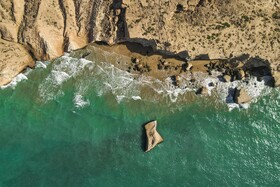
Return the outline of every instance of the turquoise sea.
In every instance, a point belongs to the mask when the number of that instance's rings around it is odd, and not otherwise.
[[[165,96],[163,92],[152,90],[152,86],[160,88],[159,83],[151,83],[144,78],[135,80],[125,73],[105,63],[80,60],[65,56],[50,64],[37,63],[37,68],[21,79],[28,79],[0,90],[0,187],[22,186],[31,187],[40,187],[73,186],[77,187],[136,186],[268,186],[272,187],[280,186],[280,89],[266,89],[266,93],[254,101],[248,109],[235,109],[230,111],[225,103],[220,101],[218,96],[205,97],[197,96],[191,93],[179,95],[177,101],[172,102],[169,96]],[[158,131],[164,137],[164,142],[148,153],[144,153],[143,149],[145,145],[143,130],[143,124],[148,121],[158,119]]]

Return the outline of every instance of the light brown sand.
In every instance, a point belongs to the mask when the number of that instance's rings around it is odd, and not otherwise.
[[[103,44],[99,44],[95,43],[91,45],[107,52],[119,54],[125,56],[129,58],[135,58],[139,60],[139,66],[143,67],[148,64],[150,71],[141,72],[133,69],[136,63],[131,62],[127,64],[115,61],[111,61],[115,66],[121,69],[129,71],[136,74],[140,73],[162,80],[166,79],[167,77],[180,75],[181,74],[185,74],[191,72],[207,72],[207,68],[204,68],[206,64],[210,63],[210,60],[195,60],[188,63],[186,60],[175,55],[170,55],[164,54],[158,51],[154,51],[151,47],[146,47],[136,43],[123,43],[111,46]],[[181,67],[185,65],[187,68],[190,63],[193,67],[189,70],[185,70]],[[159,64],[165,64],[169,68],[163,68],[166,66],[162,65],[162,69],[157,68]]]

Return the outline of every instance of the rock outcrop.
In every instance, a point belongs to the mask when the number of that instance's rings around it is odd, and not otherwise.
[[[236,89],[235,98],[235,102],[238,104],[242,104],[249,103],[252,99],[244,89]]]
[[[9,83],[13,77],[14,77],[19,73],[24,70],[27,66],[32,67],[35,65],[33,58],[31,56],[26,48],[22,45],[21,44],[0,39],[0,86]]]
[[[161,136],[157,131],[156,129],[157,127],[157,121],[153,121],[148,123],[145,125],[146,134],[147,136],[147,140],[146,151],[144,152],[147,152],[154,148],[157,145],[162,142],[163,142],[163,138]]]
[[[94,41],[103,41],[110,44],[126,41],[132,41],[152,46],[163,51],[169,51],[193,59],[202,54],[211,59],[218,59],[241,55],[245,53],[268,60],[275,77],[280,77],[278,69],[280,62],[279,56],[280,50],[280,27],[279,10],[280,4],[278,0],[210,0],[187,0],[183,1],[167,0],[157,1],[151,0],[27,0],[0,0],[0,38],[2,42],[2,47],[7,49],[23,47],[25,52],[20,54],[23,58],[19,61],[5,61],[5,66],[15,73],[6,73],[6,69],[0,68],[0,74],[5,77],[5,81],[1,81],[0,85],[5,84],[23,68],[12,68],[13,64],[19,63],[21,67],[33,66],[29,59],[38,60],[46,60],[61,56],[64,52],[81,48]],[[16,50],[10,50],[9,55],[20,55]],[[1,50],[0,59],[3,63],[6,58]],[[277,86],[280,81],[276,79]]]
[[[32,67],[35,60],[49,60],[61,56],[65,51],[69,51],[81,48],[94,41],[105,41],[109,43],[113,43],[114,37],[114,24],[112,20],[113,8],[112,9],[113,0],[105,1],[101,0],[17,0],[1,0],[0,5],[0,29],[1,49],[6,49],[0,51],[0,86],[5,84],[11,80],[18,73],[28,66]],[[4,50],[8,50],[10,56],[24,57],[19,60],[12,59],[6,62],[6,56],[7,52]],[[33,58],[32,63],[29,62],[31,57]],[[12,68],[15,66],[20,66],[17,68]],[[14,50],[19,48],[22,50]]]

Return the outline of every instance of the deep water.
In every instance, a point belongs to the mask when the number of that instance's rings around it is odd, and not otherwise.
[[[93,64],[85,60],[80,61],[65,59],[59,59],[46,67],[40,63],[37,69],[28,74],[28,79],[17,84],[14,88],[10,87],[0,90],[0,187],[27,186],[25,187],[56,186],[75,186],[79,187],[88,186],[100,187],[113,186],[178,186],[280,186],[280,89],[271,90],[257,100],[247,110],[240,110],[236,109],[229,111],[227,106],[214,96],[209,98],[198,97],[191,94],[187,96],[183,95],[174,103],[160,92],[150,91],[151,87],[150,83],[141,89],[137,89],[141,83],[111,67],[100,64]],[[147,154],[143,150],[145,144],[143,130],[143,124],[148,121],[158,119],[158,131],[164,137],[164,142]]]

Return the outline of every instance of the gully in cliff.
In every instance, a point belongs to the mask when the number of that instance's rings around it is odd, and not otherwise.
[[[146,134],[147,138],[146,151],[144,152],[147,152],[154,148],[157,145],[162,142],[163,142],[163,138],[161,136],[157,131],[156,129],[157,127],[157,121],[150,121],[152,122],[148,122],[145,126]]]

